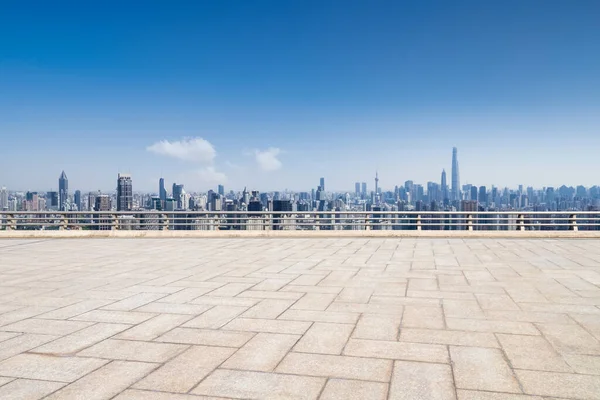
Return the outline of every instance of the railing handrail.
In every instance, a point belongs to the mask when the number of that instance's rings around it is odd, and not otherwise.
[[[475,216],[482,215],[555,215],[559,214],[580,215],[596,215],[600,216],[600,211],[525,211],[521,210],[505,211],[426,211],[389,211],[385,210],[371,211],[269,211],[231,211],[183,210],[167,211],[149,210],[139,209],[141,210],[123,211],[56,211],[52,210],[44,211],[0,211],[0,215],[67,215],[71,216],[78,215],[118,215],[153,214],[185,215],[190,214],[205,215],[221,215],[225,214],[232,215],[259,215],[288,214],[311,215],[363,215],[367,214],[412,215],[471,215]]]

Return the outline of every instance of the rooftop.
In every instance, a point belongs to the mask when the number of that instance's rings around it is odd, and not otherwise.
[[[282,399],[409,399],[510,400],[597,399],[600,392],[600,241],[583,239],[421,238],[345,238],[66,239],[0,240],[0,399],[36,399],[197,400],[209,398]]]

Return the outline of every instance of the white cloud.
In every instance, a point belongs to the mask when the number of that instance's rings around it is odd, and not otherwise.
[[[197,177],[201,183],[209,184],[213,184],[217,183],[221,184],[227,182],[227,177],[224,173],[216,171],[214,167],[211,166],[195,171]]]
[[[280,169],[282,165],[281,161],[277,158],[281,151],[279,148],[272,148],[272,147],[263,151],[255,150],[255,155],[256,161],[261,169],[264,171],[274,171]]]
[[[204,139],[199,137],[193,138],[185,138],[179,141],[175,141],[171,142],[167,140],[163,140],[155,143],[147,147],[146,150],[157,154],[179,159],[185,161],[207,164],[211,164],[217,154],[211,143]]]

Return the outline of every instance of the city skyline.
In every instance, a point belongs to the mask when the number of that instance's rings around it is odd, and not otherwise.
[[[245,186],[271,190],[311,188],[316,177],[326,176],[329,190],[351,190],[354,181],[371,181],[376,170],[384,188],[409,179],[422,182],[435,181],[444,168],[451,183],[451,165],[446,152],[455,145],[461,152],[462,183],[503,186],[597,185],[597,153],[600,146],[600,78],[598,2],[510,1],[498,3],[469,1],[424,3],[383,2],[378,5],[352,0],[345,2],[264,2],[236,5],[192,3],[175,8],[161,3],[136,7],[111,1],[91,14],[85,5],[37,3],[36,7],[18,3],[7,5],[0,16],[0,85],[0,134],[11,147],[0,158],[0,185],[20,190],[53,190],[56,172],[65,169],[74,188],[112,190],[116,173],[131,173],[139,190],[151,191],[160,176],[202,192],[221,184],[240,189]]]

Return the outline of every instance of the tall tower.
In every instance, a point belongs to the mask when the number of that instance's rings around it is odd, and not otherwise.
[[[451,200],[455,201],[461,199],[460,192],[460,185],[459,170],[459,166],[457,156],[457,148],[453,146],[452,161],[452,175]]]
[[[442,201],[445,201],[447,198],[448,200],[448,192],[447,179],[445,169],[443,169],[441,176],[441,187],[442,197]]]
[[[375,183],[375,194],[378,194],[379,192],[379,188],[378,184],[379,180],[378,176],[378,172],[376,170]]]
[[[65,211],[66,209],[66,205],[68,197],[68,179],[64,171],[63,169],[58,181],[59,185],[59,210],[61,211]]]
[[[163,205],[166,200],[167,196],[167,191],[166,193],[164,178],[160,178],[159,181],[159,197]]]
[[[325,179],[326,178],[322,177],[320,179],[320,186],[322,191],[325,191]]]
[[[118,174],[117,191],[117,211],[131,211],[133,207],[132,180],[131,176],[127,174]]]

